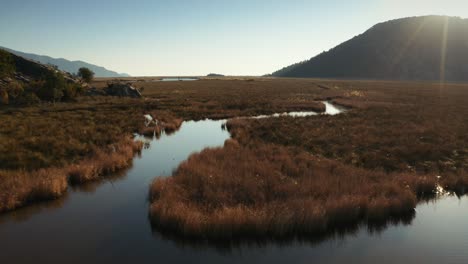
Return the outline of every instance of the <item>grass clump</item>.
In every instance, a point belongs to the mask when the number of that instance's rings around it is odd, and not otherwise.
[[[98,180],[104,176],[111,174],[130,166],[134,155],[141,152],[144,144],[140,141],[135,141],[130,138],[126,138],[115,144],[113,144],[104,149],[98,149],[87,158],[78,163],[59,168],[51,168],[28,171],[20,170],[0,170],[0,212],[9,211],[26,205],[33,202],[56,199],[62,196],[66,193],[69,181],[72,184],[81,184],[86,182]]]
[[[136,153],[141,153],[144,144],[140,141],[133,141],[130,137],[116,144],[107,147],[107,151],[99,149],[94,152],[90,157],[85,159],[77,164],[69,166],[68,173],[69,181],[73,184],[79,184],[99,179],[101,177],[121,170],[130,166],[133,158]]]
[[[67,176],[64,170],[52,168],[53,169],[41,169],[33,172],[21,171],[0,171],[0,212],[12,210],[38,200],[48,200],[55,199],[61,196],[66,192],[67,186]]]
[[[417,202],[417,195],[414,190],[418,189],[426,177],[435,178],[435,176],[419,176],[413,175],[408,179],[408,175],[366,170],[343,164],[332,160],[319,158],[299,149],[274,145],[258,144],[253,148],[241,146],[235,141],[228,141],[223,148],[207,149],[198,154],[193,155],[174,172],[172,177],[155,179],[151,187],[150,198],[150,218],[155,227],[174,232],[187,237],[219,239],[272,237],[279,238],[294,235],[311,235],[324,233],[338,226],[353,224],[363,221],[375,221],[412,212]]]

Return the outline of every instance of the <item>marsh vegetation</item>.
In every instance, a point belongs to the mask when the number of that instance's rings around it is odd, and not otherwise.
[[[259,78],[252,81],[244,79],[202,80],[195,82],[158,82],[127,79],[143,91],[144,98],[136,99],[96,96],[78,98],[75,102],[36,105],[31,107],[5,107],[1,109],[2,162],[1,184],[2,194],[2,210],[10,210],[37,200],[54,199],[64,195],[68,185],[94,181],[130,165],[132,157],[142,149],[142,143],[134,143],[133,133],[149,136],[174,133],[181,127],[184,120],[264,115],[295,111],[325,112],[324,99],[351,109],[346,114],[252,119],[246,118],[229,120],[226,125],[232,137],[222,148],[207,149],[193,155],[176,169],[172,177],[155,179],[150,188],[150,215],[153,226],[162,231],[189,237],[220,239],[247,237],[277,237],[324,234],[340,226],[383,221],[411,214],[421,199],[435,194],[438,186],[462,194],[467,187],[466,126],[465,86],[416,83]],[[144,126],[143,115],[149,113],[156,117],[164,127]],[[105,87],[107,79],[97,79],[93,85]]]
[[[337,103],[354,109],[345,114],[333,116],[288,117],[256,119],[235,119],[228,121],[227,126],[233,138],[222,148],[206,150],[192,156],[173,173],[172,177],[155,179],[149,196],[152,202],[150,213],[153,224],[159,228],[172,230],[180,235],[212,239],[230,239],[234,237],[271,237],[322,233],[337,226],[359,222],[370,222],[406,214],[414,209],[418,201],[435,195],[439,187],[461,194],[466,191],[468,161],[466,154],[468,139],[466,135],[468,110],[464,102],[468,92],[463,85],[446,85],[442,86],[426,83],[366,82],[353,82],[337,81],[332,86],[349,88],[336,88],[334,92],[341,91],[341,95],[330,98]]]

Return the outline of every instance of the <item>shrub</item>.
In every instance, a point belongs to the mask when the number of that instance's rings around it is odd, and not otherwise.
[[[83,90],[81,86],[81,85],[74,83],[67,83],[64,87],[63,93],[64,93],[63,99],[65,100],[69,100],[73,99],[82,94]]]
[[[94,77],[94,75],[95,73],[89,69],[85,67],[83,67],[78,70],[78,74],[76,74],[84,80],[84,81],[88,83],[91,82]]]
[[[39,98],[45,101],[54,101],[52,102],[59,101],[64,95],[64,90],[67,85],[66,81],[60,73],[53,73],[51,72],[44,76],[44,81],[37,84],[41,84],[37,90],[37,94]]]

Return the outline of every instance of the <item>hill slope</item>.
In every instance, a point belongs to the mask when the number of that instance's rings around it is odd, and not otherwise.
[[[0,48],[0,105],[33,105],[45,101],[51,102],[64,101],[70,101],[84,93],[88,85],[84,83],[78,78],[74,77],[70,73],[58,70],[54,67],[37,62],[14,54]]]
[[[444,79],[448,81],[468,81],[468,19],[440,16],[423,16],[394,20],[378,24],[367,31],[336,47],[309,60],[289,66],[272,74],[279,77],[310,77],[333,78],[373,79],[414,80],[425,80],[432,81]]]
[[[91,64],[81,61],[71,61],[64,59],[60,58],[58,59],[47,56],[38,55],[34,54],[26,53],[9,49],[8,48],[0,47],[0,49],[3,49],[18,56],[19,56],[45,64],[49,64],[56,65],[60,70],[65,71],[71,73],[77,73],[79,68],[84,67],[88,68],[94,72],[96,77],[128,77],[128,74],[121,74],[107,69],[103,67]]]

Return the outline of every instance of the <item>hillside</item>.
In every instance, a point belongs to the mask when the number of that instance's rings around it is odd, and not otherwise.
[[[52,58],[52,57],[26,53],[9,49],[4,47],[0,47],[0,49],[3,49],[9,52],[22,57],[39,62],[43,64],[49,64],[56,65],[60,70],[65,71],[71,73],[77,73],[79,68],[84,67],[88,68],[94,72],[96,77],[129,77],[129,75],[124,73],[118,73],[107,69],[103,67],[91,64],[81,61],[71,61],[61,58]]]
[[[69,101],[84,93],[85,89],[88,85],[84,83],[79,79],[64,71],[56,70],[53,66],[42,64],[32,60],[24,58],[0,49],[0,105],[32,105],[44,101],[52,102],[61,101]]]
[[[393,20],[376,25],[364,33],[353,38],[328,51],[321,54],[309,60],[286,67],[271,75],[279,77],[310,77],[333,78],[368,79],[414,80],[437,81],[443,79],[447,81],[468,81],[468,20],[455,17],[435,16],[426,16]]]

